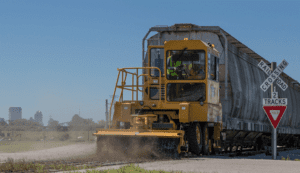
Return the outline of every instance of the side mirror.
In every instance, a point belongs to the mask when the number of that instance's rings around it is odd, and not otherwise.
[[[220,84],[219,88],[221,89],[222,87]]]

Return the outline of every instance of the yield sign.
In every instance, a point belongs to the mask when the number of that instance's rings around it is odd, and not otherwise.
[[[263,106],[264,109],[270,121],[274,128],[275,129],[276,129],[286,109],[286,106]]]

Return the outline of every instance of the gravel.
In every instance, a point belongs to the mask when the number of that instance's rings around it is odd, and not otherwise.
[[[279,152],[278,160],[271,160],[272,156],[265,156],[265,154],[260,154],[253,156],[241,156],[232,158],[227,156],[212,156],[192,158],[187,159],[187,158],[179,160],[163,161],[150,162],[137,164],[142,168],[148,170],[156,170],[173,171],[192,172],[196,173],[200,172],[204,173],[272,173],[295,172],[300,172],[300,161],[290,161],[280,160],[281,156],[287,158],[288,155],[292,159],[300,159],[300,150],[291,150],[289,151],[285,151]],[[96,170],[118,169],[125,165],[117,165],[113,166],[105,166],[94,169]],[[82,170],[78,172],[86,172],[86,170]]]

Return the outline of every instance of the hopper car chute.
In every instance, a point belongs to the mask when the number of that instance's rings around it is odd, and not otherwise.
[[[136,141],[141,146],[152,142],[155,150],[173,157],[185,152],[191,152],[195,154],[208,154],[216,152],[238,150],[251,147],[258,150],[270,146],[270,124],[262,109],[262,98],[268,98],[269,94],[260,90],[259,86],[267,77],[257,66],[259,60],[267,61],[238,41],[219,27],[203,27],[191,24],[176,24],[169,27],[152,27],[143,40],[143,67],[120,68],[114,92],[115,97],[117,87],[121,90],[119,101],[114,104],[113,120],[111,122],[111,104],[109,116],[109,129],[99,129],[93,135],[97,136],[98,148],[102,145],[101,141],[108,139],[123,145],[123,152],[130,152],[129,144]],[[299,87],[289,87],[286,92],[279,92],[280,97],[287,98],[293,97],[293,101],[288,107],[289,118],[283,118],[278,131],[278,145],[299,145],[299,131],[300,119],[295,115],[300,113],[299,105],[300,101]],[[145,56],[144,52],[144,42],[151,31],[159,32],[147,40],[149,45]],[[132,100],[123,100],[123,93],[126,89],[132,92]],[[127,75],[132,75],[132,84],[126,84]],[[283,73],[281,77],[291,81],[290,77]],[[142,100],[138,100],[139,91],[143,95]],[[139,86],[139,79],[143,84]],[[143,71],[139,76],[139,70]]]

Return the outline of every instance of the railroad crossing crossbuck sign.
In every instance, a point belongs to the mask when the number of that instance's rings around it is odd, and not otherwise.
[[[278,93],[277,93],[274,88],[274,92],[270,93],[272,98],[263,98],[263,108],[269,119],[274,128],[275,129],[276,129],[286,109],[287,105],[287,98],[278,98]],[[271,69],[262,61],[257,65],[266,73],[270,75],[269,76],[263,83],[260,87],[264,92],[270,87],[277,78],[277,85],[284,91],[286,90],[288,86],[284,83],[282,79],[279,78],[279,76],[287,66],[288,65],[287,61],[283,60],[275,70],[271,73]]]
[[[288,62],[284,60],[283,60],[275,70],[271,73],[271,69],[268,66],[264,61],[262,61],[257,65],[269,76],[263,83],[260,87],[264,92],[270,87],[273,82],[277,79],[277,85],[284,91],[286,90],[288,86],[279,76],[287,66],[288,64]]]

